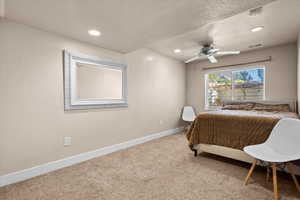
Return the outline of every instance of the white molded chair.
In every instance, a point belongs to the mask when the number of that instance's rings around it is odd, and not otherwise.
[[[183,121],[189,122],[189,123],[193,122],[196,117],[193,107],[189,106],[184,106],[182,116]]]
[[[300,159],[300,147],[299,143],[300,139],[300,120],[296,119],[286,118],[287,119],[282,119],[276,124],[271,133],[269,137],[264,143],[256,145],[246,146],[243,151],[255,158],[247,176],[245,180],[245,184],[247,184],[252,173],[257,163],[257,159],[271,163],[271,166],[273,174],[273,182],[274,196],[275,200],[279,199],[277,184],[276,166],[279,164],[286,163],[289,171],[296,185],[298,191],[300,192],[300,188],[297,179],[294,174],[291,161]]]

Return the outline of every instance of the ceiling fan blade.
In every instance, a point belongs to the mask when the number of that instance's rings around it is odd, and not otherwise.
[[[196,60],[200,59],[200,56],[198,55],[196,56],[191,58],[185,61],[185,63],[189,63]]]
[[[240,54],[240,51],[219,51],[215,54],[220,55],[231,55]]]
[[[219,51],[219,49],[212,49],[208,52],[211,54],[213,54]]]
[[[216,58],[214,56],[210,55],[207,56],[207,57],[211,63],[217,63],[218,62]]]

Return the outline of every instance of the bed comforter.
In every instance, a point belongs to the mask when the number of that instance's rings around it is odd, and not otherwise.
[[[262,143],[267,139],[271,132],[273,128],[280,119],[289,117],[290,118],[298,118],[297,113],[287,112],[272,112],[256,111],[234,110],[220,110],[218,111],[213,111],[201,113],[194,121],[191,126],[187,132],[187,138],[189,142],[190,147],[193,148],[193,146],[200,143],[218,145],[242,150],[245,146],[257,144]]]

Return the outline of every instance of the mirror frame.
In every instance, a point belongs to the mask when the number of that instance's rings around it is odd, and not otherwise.
[[[64,64],[64,109],[67,110],[90,109],[102,108],[121,107],[128,107],[127,92],[127,65],[99,59],[95,57],[69,52],[71,51],[63,50]],[[122,72],[122,99],[94,99],[90,100],[88,99],[82,100],[84,99],[79,99],[76,95],[77,86],[76,79],[76,65],[77,63],[94,65],[103,68],[116,69]]]

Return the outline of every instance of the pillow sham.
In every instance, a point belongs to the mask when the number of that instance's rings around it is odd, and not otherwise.
[[[242,103],[238,104],[232,104],[224,105],[222,108],[222,110],[252,110],[254,106],[254,103]]]
[[[274,111],[281,112],[289,112],[291,111],[289,105],[290,104],[268,104],[256,103],[254,106],[253,110],[259,111],[263,111],[274,112]]]

